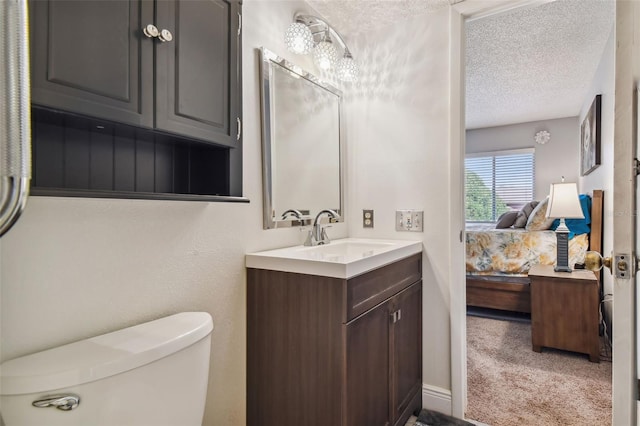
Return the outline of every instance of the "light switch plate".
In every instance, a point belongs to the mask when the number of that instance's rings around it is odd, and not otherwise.
[[[420,210],[396,210],[396,231],[423,232],[423,222],[424,212]]]

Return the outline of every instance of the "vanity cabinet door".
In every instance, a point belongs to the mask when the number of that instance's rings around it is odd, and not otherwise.
[[[346,418],[344,422],[345,426],[359,426],[363,425],[380,426],[390,425],[389,400],[389,327],[390,321],[388,304],[383,304],[369,311],[346,325],[347,368],[346,403]]]
[[[153,24],[153,2],[134,0],[103,0],[87,1],[65,0],[32,0],[30,4],[31,12],[31,58],[32,100],[34,104],[134,125],[153,127],[153,40],[142,35],[141,23]]]
[[[421,281],[414,284],[391,299],[390,303],[391,309],[392,325],[390,335],[390,354],[391,384],[390,389],[393,424],[401,423],[406,416],[408,410],[412,411],[419,402],[415,400],[420,397],[422,381],[422,335],[421,331],[422,317],[422,295]]]
[[[159,30],[168,30],[171,34],[171,41],[163,42],[159,40],[156,44],[156,128],[163,130],[231,147],[238,147],[241,128],[240,123],[240,3],[229,0],[162,0],[157,2],[157,25]]]

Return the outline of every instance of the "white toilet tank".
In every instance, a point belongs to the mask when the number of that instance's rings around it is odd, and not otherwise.
[[[213,326],[211,315],[203,312],[188,312],[178,314],[74,343],[4,362],[0,366],[0,411],[6,426],[58,426],[146,426],[201,426],[207,390],[211,333]],[[75,396],[79,397],[79,403],[73,408]]]

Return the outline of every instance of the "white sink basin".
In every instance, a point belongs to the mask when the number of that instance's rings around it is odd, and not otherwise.
[[[250,268],[264,269],[324,276],[347,279],[422,251],[422,241],[383,240],[371,239],[358,239],[348,238],[333,241],[329,244],[312,247],[297,246],[254,253],[246,254],[246,266]]]

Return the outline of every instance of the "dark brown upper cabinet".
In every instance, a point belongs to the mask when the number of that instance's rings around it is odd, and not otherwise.
[[[240,2],[225,0],[163,0],[155,2],[140,0],[113,0],[101,1],[33,0],[32,4],[32,103],[118,122],[157,129],[230,147],[237,146],[240,135]],[[155,26],[159,34],[155,36],[144,30],[149,25]]]
[[[242,196],[241,19],[241,2],[236,0],[31,0],[32,102],[34,107],[35,195],[116,196],[140,198],[140,194],[175,194],[225,196]],[[102,132],[100,152],[94,149],[95,132]],[[123,139],[121,133],[132,134]],[[141,158],[149,158],[141,165]]]
[[[153,4],[139,1],[71,1],[35,0],[30,3],[31,10],[32,86],[32,103],[40,105],[134,125],[153,127],[153,75],[154,71],[153,54],[153,42],[140,36],[140,22],[153,22]]]
[[[173,42],[156,43],[156,127],[166,131],[214,141],[224,145],[235,146],[240,136],[239,96],[229,88],[239,88],[238,55],[237,41],[239,36],[239,11],[236,4],[225,1],[161,0],[156,4],[157,22],[172,30]]]

